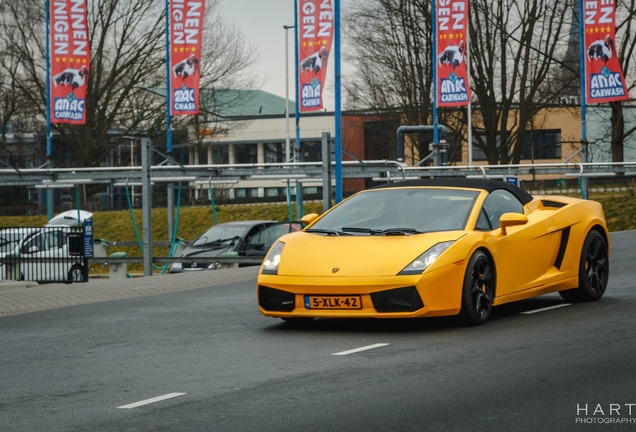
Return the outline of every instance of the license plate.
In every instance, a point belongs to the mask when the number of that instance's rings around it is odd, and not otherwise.
[[[305,307],[308,309],[362,309],[360,296],[305,296]]]

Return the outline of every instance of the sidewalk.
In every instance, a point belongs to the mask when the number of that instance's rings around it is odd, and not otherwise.
[[[38,284],[33,282],[11,281],[0,281],[0,318],[7,316],[62,307],[105,301],[199,288],[237,282],[243,282],[256,279],[259,267],[253,266],[243,268],[211,270],[173,274],[156,275],[151,277],[140,277],[123,279],[91,278],[87,283],[67,284],[58,283],[48,284]]]

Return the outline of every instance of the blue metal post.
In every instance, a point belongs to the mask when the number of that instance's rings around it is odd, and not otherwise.
[[[50,162],[52,158],[51,129],[51,113],[50,76],[51,72],[50,59],[50,0],[46,0],[45,4],[46,10],[46,79],[45,87],[46,91],[46,157]],[[52,192],[50,188],[46,188],[47,215],[47,220],[51,220],[52,216]]]
[[[437,78],[437,31],[436,8],[437,0],[433,0],[432,4],[432,65],[433,69],[432,73],[433,79],[433,125],[434,127],[433,136],[434,145],[438,145],[439,140],[438,123]]]
[[[295,32],[294,30],[295,38],[295,91],[296,95],[295,100],[296,139],[295,144],[294,160],[299,163],[302,159],[301,154],[300,131],[300,117],[299,106],[300,102],[299,85],[299,71],[300,67],[299,58],[299,32],[300,24],[298,21],[298,1],[294,1],[295,13]],[[301,219],[303,215],[302,190],[302,183],[296,182],[296,189],[297,219]]]
[[[586,59],[584,14],[584,0],[579,0],[579,15],[580,49],[580,94],[581,108],[581,147],[581,159],[583,163],[588,162],[587,124],[586,119],[586,106],[587,102],[586,97],[586,76],[585,63]],[[582,198],[587,199],[589,194],[589,179],[586,177],[581,177],[580,180]]]
[[[343,200],[342,159],[342,124],[341,101],[341,59],[340,50],[341,46],[340,17],[340,0],[335,0],[334,5],[334,39],[335,49],[335,177],[336,191],[335,202],[338,203]]]
[[[51,142],[51,109],[50,80],[50,30],[50,1],[46,0],[46,72],[46,82],[45,86],[46,90],[46,156],[50,158],[52,153]]]
[[[579,0],[579,10],[580,54],[580,91],[582,128],[582,140],[587,141],[586,118],[586,83],[585,60],[585,36],[583,6],[583,0]]]
[[[300,161],[300,121],[299,102],[300,98],[299,91],[299,28],[300,24],[298,21],[298,1],[296,0],[294,3],[295,29],[294,28],[295,50],[295,117],[296,131],[294,158],[296,162]]]
[[[170,32],[170,19],[169,12],[170,0],[166,0],[166,72],[166,95],[167,117],[167,151],[170,155],[172,151],[172,129],[171,125],[172,121],[171,114],[172,93],[171,88],[171,72],[170,63],[171,59]]]

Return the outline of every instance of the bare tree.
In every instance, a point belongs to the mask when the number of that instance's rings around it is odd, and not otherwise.
[[[482,150],[491,164],[504,163],[520,163],[523,141],[532,127],[533,119],[541,109],[556,102],[567,86],[565,82],[555,79],[561,71],[561,60],[567,48],[567,16],[571,12],[565,4],[548,0],[504,0],[496,3],[486,0],[473,0],[470,32],[473,88],[477,101],[476,109],[483,120],[483,129],[476,128],[477,147]]]
[[[33,120],[36,111],[25,96],[20,90],[21,84],[18,79],[21,66],[20,60],[15,54],[8,40],[3,37],[0,40],[0,152],[5,153],[11,165],[19,163],[19,155],[7,147],[9,131],[14,142],[19,142],[23,131],[35,132],[33,128],[36,124]],[[0,4],[0,28],[7,29],[13,31],[16,25],[7,17],[8,4]],[[25,141],[19,144],[26,145]]]
[[[616,4],[617,9],[616,14],[617,19],[616,32],[620,43],[618,55],[628,85],[628,89],[631,93],[636,87],[636,82],[632,68],[635,61],[636,43],[635,19],[636,15],[636,0],[619,0]],[[626,138],[636,132],[636,125],[631,125],[627,130],[624,117],[623,102],[610,102],[611,116],[610,115],[611,126],[610,148],[613,162],[620,162],[624,161],[624,143]]]
[[[560,79],[563,58],[568,46],[568,19],[572,9],[566,4],[549,0],[472,0],[470,4],[471,74],[474,97],[474,123],[476,147],[481,150],[491,164],[519,163],[522,153],[522,144],[533,127],[536,115],[541,109],[557,102],[570,82]],[[410,124],[431,123],[432,102],[431,27],[430,1],[414,0],[376,0],[354,3],[347,23],[348,38],[351,42],[356,72],[353,82],[346,85],[351,102],[373,107],[379,111],[397,107],[405,113],[406,121]],[[465,133],[467,119],[464,110],[444,110],[439,111],[439,122],[447,124],[452,131]]]
[[[89,37],[91,45],[91,72],[87,85],[87,109],[85,125],[53,124],[53,133],[56,137],[53,164],[60,166],[96,166],[104,163],[113,148],[121,143],[112,139],[110,131],[120,129],[122,136],[143,129],[156,130],[161,123],[160,104],[144,89],[160,82],[164,57],[163,48],[163,33],[164,25],[162,9],[153,0],[136,0],[129,2],[119,0],[89,1],[88,14]],[[13,57],[19,61],[19,65],[11,74],[19,90],[37,111],[41,125],[46,117],[46,50],[45,11],[40,2],[8,0],[5,16],[12,25],[0,28]],[[59,147],[60,142],[68,143],[64,148]]]
[[[379,112],[390,110],[399,110],[404,115],[403,122],[410,125],[430,124],[432,107],[431,95],[432,83],[431,54],[432,50],[430,0],[379,0],[367,1],[357,0],[353,4],[346,19],[346,33],[352,54],[350,59],[355,66],[356,73],[344,86],[351,105],[370,107]],[[418,147],[414,153],[420,155],[426,155],[425,143],[415,140],[413,146]]]
[[[201,88],[206,90],[200,97],[202,109],[198,116],[182,116],[174,119],[177,126],[188,127],[189,133],[187,145],[191,145],[198,154],[204,147],[203,143],[215,135],[227,133],[229,127],[218,114],[241,105],[249,97],[248,93],[233,90],[258,88],[261,84],[255,76],[251,75],[248,69],[251,63],[257,56],[253,47],[245,42],[239,30],[234,26],[228,24],[219,13],[218,0],[207,0],[206,5],[204,36],[204,42],[202,48],[202,57]]]
[[[147,89],[165,87],[165,3],[154,0],[90,0],[88,4],[88,23],[91,48],[91,71],[87,86],[87,120],[85,125],[54,124],[53,133],[66,145],[67,153],[61,155],[58,148],[54,150],[54,164],[89,167],[107,163],[112,150],[124,142],[124,136],[145,133],[157,137],[165,137],[166,123],[166,99]],[[18,63],[3,63],[0,67],[14,86],[12,90],[25,96],[29,108],[35,109],[42,126],[46,113],[45,11],[41,1],[26,0],[3,0],[4,18],[0,23],[0,31],[9,57]],[[228,29],[218,15],[218,1],[210,0],[207,10],[209,17],[204,33],[204,44],[202,86],[230,85],[247,86],[253,82],[243,73],[251,52],[235,29]],[[191,125],[200,119],[183,117],[175,119],[174,128]],[[2,86],[4,94],[0,99],[7,97],[6,86]],[[121,164],[130,163],[122,159]],[[116,137],[112,132],[117,129]]]

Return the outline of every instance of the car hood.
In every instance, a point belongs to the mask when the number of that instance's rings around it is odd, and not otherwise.
[[[285,245],[278,270],[278,275],[319,277],[332,276],[336,273],[340,277],[395,276],[416,258],[438,243],[456,240],[465,235],[465,231],[452,231],[450,232],[432,233],[403,236],[327,236],[303,232],[287,235],[280,239]]]

